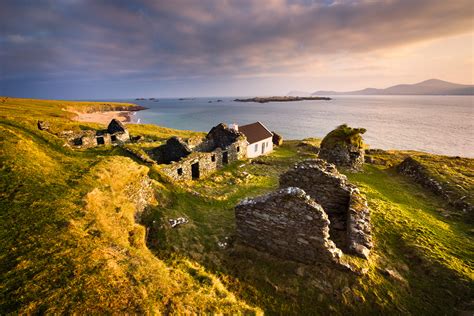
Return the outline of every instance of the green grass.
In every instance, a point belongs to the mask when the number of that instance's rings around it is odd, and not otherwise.
[[[53,134],[36,129],[36,119],[50,120],[54,129],[101,128],[96,124],[87,124],[71,121],[72,114],[62,110],[68,108],[64,101],[47,101],[10,99],[0,105],[0,177],[0,266],[0,313],[74,313],[78,314],[127,313],[189,313],[254,314],[346,314],[456,314],[473,309],[474,249],[472,227],[457,217],[444,217],[438,209],[451,209],[447,202],[397,173],[393,167],[408,154],[417,156],[440,180],[461,186],[467,193],[472,194],[472,159],[460,159],[409,152],[379,153],[375,160],[381,165],[367,165],[362,172],[346,174],[367,196],[371,210],[375,247],[369,261],[346,255],[346,260],[367,272],[361,276],[322,265],[311,266],[278,259],[235,242],[234,206],[241,199],[266,193],[278,187],[278,176],[299,160],[316,157],[314,146],[319,146],[319,140],[287,141],[270,155],[247,161],[236,162],[204,179],[176,184],[165,182],[157,166],[146,166],[130,158],[122,148],[108,146],[87,150],[72,150]],[[126,145],[140,152],[158,144],[173,135],[184,137],[203,137],[203,133],[175,130],[149,125],[128,125],[132,135],[141,135],[153,143]],[[135,207],[133,200],[142,179],[147,176],[152,178],[153,198],[140,223],[134,221]],[[167,220],[183,216],[190,222],[172,230]],[[223,249],[218,246],[219,241],[227,241],[231,246]],[[386,270],[396,271],[396,277],[389,276]],[[100,105],[87,103],[86,109]]]

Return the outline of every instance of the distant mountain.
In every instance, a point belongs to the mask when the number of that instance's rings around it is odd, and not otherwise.
[[[345,92],[327,91],[317,91],[311,94],[314,95],[474,95],[474,85],[465,85],[452,83],[436,79],[432,79],[414,84],[400,84],[384,89],[368,88],[361,90]]]

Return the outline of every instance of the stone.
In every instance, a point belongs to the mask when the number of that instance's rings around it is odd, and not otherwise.
[[[107,128],[107,132],[111,134],[118,133],[123,133],[127,132],[127,131],[123,123],[116,119],[112,119]]]
[[[466,212],[474,212],[474,206],[467,201],[462,197],[461,197],[453,190],[443,187],[443,185],[431,177],[428,170],[418,161],[413,157],[408,157],[400,163],[396,168],[397,172],[412,179],[415,182],[419,184],[429,190],[435,194],[440,196],[445,199],[448,203],[458,209],[462,210],[466,210]]]
[[[312,159],[299,162],[291,169],[281,175],[279,180],[281,188],[288,187],[296,187],[300,188],[306,192],[308,196],[322,206],[330,221],[328,228],[328,232],[337,247],[366,259],[369,257],[370,250],[373,246],[371,233],[370,218],[370,213],[366,199],[360,192],[357,187],[347,181],[347,177],[339,173],[334,165],[321,159]]]
[[[277,133],[273,131],[272,132],[272,141],[275,146],[281,146],[283,143],[283,137]]]
[[[311,264],[318,262],[339,263],[342,253],[330,239],[326,233],[329,223],[328,217],[321,206],[308,196],[301,188],[289,187],[255,198],[242,200],[235,208],[236,223],[238,239],[249,246],[285,259]],[[313,220],[308,220],[310,216]]]
[[[43,121],[38,120],[37,122],[37,126],[39,130],[44,130],[46,131],[50,129],[50,125],[49,122]]]
[[[205,139],[196,138],[194,137],[185,141],[177,137],[173,137],[167,140],[166,144],[160,146],[148,151],[149,155],[159,164],[166,164],[161,170],[168,178],[174,181],[181,181],[201,178],[206,176],[228,164],[246,157],[247,147],[247,141],[245,136],[237,131],[228,128],[225,124],[221,123],[211,129]],[[235,179],[234,182],[242,182],[242,179]]]
[[[319,157],[338,166],[350,168],[356,170],[361,169],[364,163],[364,146],[361,134],[365,133],[367,131],[362,128],[352,128],[344,124],[339,126],[324,137],[321,143]]]

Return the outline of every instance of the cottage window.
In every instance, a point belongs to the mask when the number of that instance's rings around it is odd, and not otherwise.
[[[240,146],[238,146],[236,150],[238,151],[236,152],[240,152]]]
[[[258,150],[258,144],[259,143],[255,144],[254,151],[257,152]]]
[[[98,145],[104,145],[105,143],[104,137],[97,137],[96,140]]]
[[[111,135],[111,141],[113,142],[117,141],[117,136],[115,135]]]
[[[211,157],[211,161],[214,162],[216,161],[216,159],[215,155],[212,155]]]
[[[177,173],[180,177],[183,173],[183,169],[182,168],[178,168],[177,171]]]

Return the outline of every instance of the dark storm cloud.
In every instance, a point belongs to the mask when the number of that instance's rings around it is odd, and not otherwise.
[[[363,53],[470,31],[472,27],[472,0],[443,1],[435,0],[337,1],[286,1],[282,0],[260,1],[243,0],[157,1],[150,0],[130,1],[47,0],[27,1],[6,1],[2,2],[0,10],[1,29],[0,42],[1,79],[22,81],[116,78],[130,80],[202,77],[217,75],[249,75],[260,72],[271,73],[289,72],[300,69],[309,61],[314,62],[320,56],[337,53]]]

